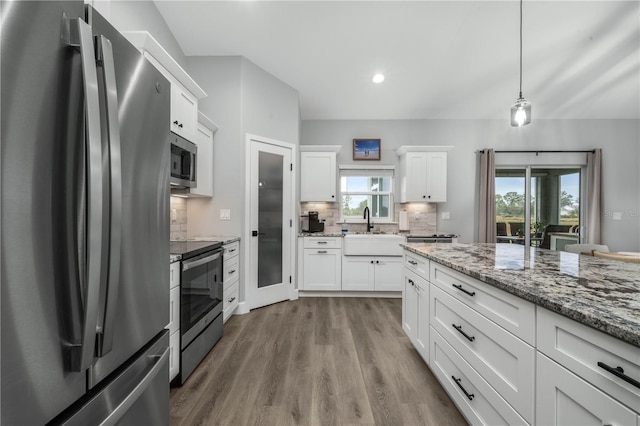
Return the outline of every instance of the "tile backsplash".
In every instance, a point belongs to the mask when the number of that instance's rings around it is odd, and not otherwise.
[[[170,199],[170,240],[185,240],[187,237],[187,199],[173,196]]]
[[[408,225],[409,229],[408,233],[415,234],[431,235],[437,233],[437,205],[434,203],[395,203],[394,208],[395,214],[394,223],[390,224],[377,224],[374,218],[373,221],[375,231],[389,232],[398,232],[399,228],[398,224],[400,211],[407,211],[408,215]],[[323,203],[304,202],[300,204],[301,215],[308,211],[318,211],[319,220],[325,220],[325,232],[332,233],[339,233],[344,228],[352,232],[362,232],[366,231],[366,224],[360,223],[339,223],[340,217],[339,204],[322,202]]]

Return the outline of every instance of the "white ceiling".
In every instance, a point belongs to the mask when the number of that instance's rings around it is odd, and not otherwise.
[[[508,119],[509,109],[518,96],[519,46],[519,4],[518,0],[486,1],[177,1],[156,0],[156,5],[187,56],[242,55],[299,92],[302,119]],[[532,118],[562,119],[640,118],[640,1],[543,1],[525,0],[523,8],[523,94],[533,105]],[[377,86],[370,79],[377,72],[383,72],[387,79]]]

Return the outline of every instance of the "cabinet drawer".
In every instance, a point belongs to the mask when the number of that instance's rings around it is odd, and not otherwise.
[[[223,310],[223,319],[224,323],[228,319],[239,304],[239,285],[240,284],[236,283],[230,287],[229,291],[224,291]]]
[[[607,366],[614,368],[621,367],[624,375],[640,383],[640,349],[636,347],[565,317],[542,308],[538,308],[537,321],[537,346],[538,350],[603,391],[636,411],[640,413],[640,388],[616,376],[603,368]],[[602,362],[602,368],[597,364]]]
[[[404,253],[404,266],[409,270],[417,274],[429,282],[430,268],[430,263],[429,259],[405,250]]]
[[[342,240],[340,237],[303,237],[304,243],[304,248],[341,248],[341,244]]]
[[[235,256],[230,259],[224,258],[223,261],[224,264],[223,269],[223,281],[225,284],[225,288],[227,283],[236,280],[239,276],[239,256]]]
[[[169,380],[171,381],[176,377],[180,370],[180,333],[181,332],[177,331],[170,335],[169,348]]]
[[[170,290],[169,309],[169,324],[165,327],[169,330],[170,334],[175,332],[179,330],[180,320],[180,287],[178,286]]]
[[[170,276],[169,287],[170,289],[180,284],[180,269],[181,263],[182,262],[178,261],[170,264]]]
[[[533,422],[534,404],[534,367],[535,349],[437,287],[432,285],[430,292],[431,310],[430,323],[447,341],[493,388],[529,422]]]
[[[468,276],[452,270],[435,262],[431,262],[431,268],[430,275],[432,284],[436,285],[441,289],[485,316],[531,345],[535,346],[535,305],[527,301]]]
[[[541,353],[537,353],[537,399],[536,422],[541,425],[617,425],[637,425],[637,415],[598,389],[591,385]]]
[[[528,424],[472,367],[460,357],[460,356],[432,327],[430,335],[430,368],[453,400],[469,422],[474,425],[524,425]]]
[[[235,241],[237,242],[230,243],[223,246],[224,250],[224,257],[225,261],[239,255],[239,241]]]

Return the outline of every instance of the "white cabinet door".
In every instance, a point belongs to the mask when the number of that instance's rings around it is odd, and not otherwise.
[[[538,352],[537,356],[536,417],[536,423],[542,425],[579,425],[583,426],[620,425],[637,425],[638,419],[636,414],[604,393],[578,377],[547,357]]]
[[[180,332],[178,331],[170,335],[169,354],[169,381],[173,380],[176,377],[180,370]]]
[[[375,270],[374,285],[373,289],[376,291],[402,291],[402,285],[403,263],[403,257],[378,256],[373,259]]]
[[[337,201],[336,168],[336,152],[301,152],[300,173],[300,180],[301,184],[300,191],[300,201],[331,202]]]
[[[427,189],[426,152],[407,152],[401,159],[401,202],[407,202],[426,201],[426,193]]]
[[[175,79],[170,82],[172,86],[171,93],[171,130],[181,136],[190,141],[195,142],[196,136],[196,131],[198,116],[198,103],[196,97],[190,93],[179,83]]]
[[[446,202],[447,174],[447,152],[426,152],[426,194],[428,202]]]
[[[418,308],[418,299],[415,287],[416,278],[412,273],[407,273],[404,277],[402,299],[402,326],[405,332],[412,342],[415,342],[417,334]]]
[[[197,186],[189,191],[189,196],[209,197],[213,197],[213,131],[202,124],[198,122],[197,127],[195,142],[197,146],[197,161],[196,168]]]
[[[304,249],[304,290],[341,290],[341,274],[342,252],[340,249]]]
[[[342,290],[357,291],[374,291],[374,257],[368,256],[343,256],[342,267]],[[400,275],[397,276],[397,281],[400,281]],[[401,290],[400,285],[398,289]]]
[[[170,290],[169,311],[169,322],[166,327],[171,334],[179,330],[180,324],[180,286],[176,286]]]

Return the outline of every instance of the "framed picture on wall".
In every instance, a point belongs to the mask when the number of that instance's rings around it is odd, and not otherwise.
[[[381,156],[380,147],[381,139],[353,139],[353,160],[355,161],[380,160]]]

